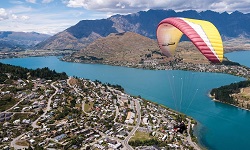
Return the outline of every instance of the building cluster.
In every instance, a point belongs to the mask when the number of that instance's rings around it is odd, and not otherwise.
[[[182,148],[187,148],[191,145],[186,140],[187,134],[181,134],[177,132],[177,128],[178,122],[176,118],[179,115],[162,106],[145,101],[138,97],[131,96],[123,92],[115,86],[109,86],[98,81],[93,81],[82,79],[69,78],[68,80],[62,80],[53,82],[49,80],[38,79],[34,80],[22,80],[20,79],[13,83],[13,86],[23,89],[16,92],[9,92],[11,85],[3,85],[1,91],[1,97],[8,94],[17,100],[11,108],[6,108],[0,115],[1,123],[0,149],[13,147],[19,149],[24,149],[30,146],[34,148],[41,147],[49,149],[85,149],[89,148],[94,149],[127,149],[127,142],[124,140],[133,138],[136,133],[130,134],[134,128],[138,132],[145,134],[150,134],[151,138],[168,143],[167,147]],[[32,82],[32,88],[28,88],[29,86]],[[188,121],[184,119],[186,125]]]
[[[172,66],[166,66],[166,68],[162,68],[160,69],[173,70],[186,70],[200,72],[209,72],[224,73],[231,74],[237,76],[239,76],[250,79],[250,68],[244,66],[232,65],[214,64],[201,64],[183,63],[178,63]]]
[[[249,79],[250,77],[250,68],[244,66],[238,65],[233,65],[215,64],[201,64],[187,63],[180,61],[172,61],[174,62],[164,63],[159,63],[159,62],[153,65],[154,64],[148,65],[141,65],[137,67],[141,68],[145,68],[161,70],[183,70],[199,72],[209,72],[224,73],[231,74],[236,76],[240,76]]]
[[[54,51],[50,50],[27,50],[23,51],[6,51],[6,52],[4,51],[0,52],[0,59],[11,58],[29,57],[37,57],[41,56],[39,57],[46,56],[57,56],[68,55],[72,53],[74,51],[70,50],[52,50]]]
[[[146,101],[142,101],[141,103],[142,120],[140,128],[138,130],[142,132],[146,132],[151,133],[152,136],[156,138],[160,141],[163,141],[169,144],[166,144],[171,148],[179,148],[183,149],[191,147],[186,137],[187,136],[187,132],[184,133],[178,132],[181,122],[185,123],[187,126],[188,122],[188,118],[187,120],[186,117],[176,113],[173,111],[168,109],[163,106]]]

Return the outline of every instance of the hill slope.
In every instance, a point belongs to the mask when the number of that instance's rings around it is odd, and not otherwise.
[[[89,45],[85,48],[80,51],[73,54],[72,57],[74,59],[78,59],[84,62],[93,62],[100,63],[113,64],[117,63],[125,65],[125,64],[129,63],[138,64],[145,59],[153,57],[153,56],[155,52],[155,58],[156,54],[158,58],[162,57],[160,53],[159,54],[159,49],[157,44],[156,41],[140,35],[132,32],[126,32],[124,33],[116,33],[111,34],[106,37],[97,39],[97,40]]]
[[[15,50],[21,50],[26,48],[30,48],[44,40],[50,37],[50,35],[42,34],[34,32],[22,32],[4,31],[0,31],[0,48],[2,51]]]
[[[141,64],[146,65],[155,65],[163,63],[178,58],[182,58],[183,62],[202,63],[209,63],[208,61],[191,42],[183,42],[179,43],[176,52],[176,57],[168,58],[162,55],[158,46],[157,41],[138,34],[131,32],[126,32],[122,33],[112,33],[106,37],[100,38],[95,41],[80,51],[74,53],[70,56],[63,57],[65,61],[69,61],[89,63],[96,63],[116,65],[123,66],[131,66],[135,67]]]

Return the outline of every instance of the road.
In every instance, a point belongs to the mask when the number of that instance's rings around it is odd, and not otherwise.
[[[74,89],[76,93],[83,97],[84,97],[77,89],[74,85],[71,85],[69,81],[70,81],[72,77],[69,77],[67,80],[67,84],[69,87]],[[90,115],[89,113],[85,112],[84,107],[85,105],[85,101],[82,101],[82,110],[85,114]],[[85,83],[86,83],[85,81],[84,86],[86,87]]]
[[[67,80],[67,82],[68,86],[72,88],[81,96],[83,96],[78,90],[75,85],[71,85],[69,82],[72,78],[73,77],[69,77]],[[84,85],[85,87],[85,82]]]
[[[119,109],[118,106],[115,106],[116,110],[116,112],[114,120],[115,124],[116,123],[116,119],[117,119],[119,113]]]
[[[56,87],[54,85],[55,82],[54,82],[50,84],[52,85],[51,86],[56,90],[50,97],[48,101],[48,103],[46,109],[45,108],[44,113],[33,122],[32,122],[31,126],[34,128],[30,131],[34,130],[35,128],[39,128],[41,127],[37,125],[38,120],[43,116],[45,116],[47,112],[51,110],[51,109],[50,105],[53,97],[55,96],[59,89]],[[26,132],[20,135],[12,140],[10,146],[13,147],[15,148],[13,149],[20,149],[29,148],[26,146],[21,146],[16,144],[17,141],[22,137],[29,132],[31,132],[29,131],[27,132]]]
[[[51,83],[51,85],[56,91],[52,94],[48,100],[48,103],[46,109],[45,108],[44,113],[33,122],[31,123],[33,124],[31,124],[33,128],[39,128],[41,127],[37,125],[37,123],[40,118],[45,116],[47,112],[51,110],[51,105],[52,99],[57,93],[59,89],[55,86],[54,87],[55,82]]]
[[[27,132],[25,133],[24,133],[13,139],[10,144],[10,147],[14,147],[15,150],[29,148],[26,146],[16,145],[16,142],[27,133],[29,133]]]
[[[28,95],[23,98],[13,106],[7,110],[5,110],[4,112],[0,112],[3,113],[8,112],[13,109],[24,100],[28,97],[32,95],[30,94]]]
[[[124,140],[124,144],[125,148],[129,150],[133,150],[133,149],[128,143],[130,139],[135,133],[137,129],[138,129],[141,122],[141,110],[140,105],[138,100],[135,100],[136,109],[137,113],[137,122],[135,126],[134,126],[132,130]]]

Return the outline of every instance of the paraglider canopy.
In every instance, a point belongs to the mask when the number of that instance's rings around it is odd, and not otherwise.
[[[183,34],[185,34],[190,40],[200,51],[208,60],[214,63],[218,62],[222,62],[223,58],[223,46],[221,37],[216,27],[211,23],[207,21],[194,19],[184,18],[172,17],[174,18],[167,18],[161,21],[158,26],[157,29],[157,40],[160,48],[163,54],[167,56],[173,56],[178,43]]]

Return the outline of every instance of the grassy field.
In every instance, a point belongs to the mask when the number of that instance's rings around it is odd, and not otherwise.
[[[78,82],[78,80],[74,78],[71,78],[69,81],[70,85],[73,86],[77,84]]]
[[[241,95],[246,97],[249,98],[250,98],[250,87],[247,87],[243,89]]]
[[[24,146],[29,146],[29,143],[26,141],[24,140],[20,140],[16,142],[17,145]]]
[[[84,107],[84,111],[87,112],[89,112],[93,107],[94,102],[87,102],[89,103],[85,103]]]
[[[131,141],[140,140],[142,141],[152,139],[152,137],[150,137],[149,133],[138,131],[136,131],[135,134],[135,136],[134,136],[130,139]]]
[[[13,121],[17,119],[23,120],[24,119],[31,119],[32,121],[36,119],[37,118],[36,115],[32,114],[34,115],[27,114],[15,113],[13,117],[12,116],[12,121]]]
[[[18,102],[19,101],[11,96],[7,95],[2,97],[1,96],[0,103],[0,107],[1,105],[0,110],[1,112],[6,110],[10,108]]]
[[[240,107],[241,107],[245,108],[250,109],[250,87],[245,87],[247,88],[242,88],[240,93],[234,94],[233,95],[234,99],[237,100],[238,104],[236,104]]]

